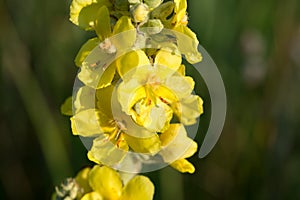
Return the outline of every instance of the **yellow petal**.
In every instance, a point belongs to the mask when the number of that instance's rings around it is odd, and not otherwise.
[[[148,153],[153,154],[157,153],[160,149],[160,141],[158,135],[154,133],[151,137],[144,138],[140,138],[132,136],[128,134],[124,134],[124,137],[129,146],[136,152],[141,153]]]
[[[77,25],[86,30],[90,30],[94,28],[94,22],[97,17],[97,11],[104,5],[110,8],[112,5],[110,1],[108,0],[73,0],[71,5],[70,8],[70,21]]]
[[[105,67],[103,74],[100,79],[98,84],[97,89],[106,87],[112,84],[112,82],[115,76],[116,68],[116,64],[117,63],[113,62],[106,68]]]
[[[112,104],[111,100],[113,91],[115,87],[113,86],[115,85],[110,85],[110,86],[103,88],[97,90],[96,93],[96,97],[97,103],[96,105],[98,110],[105,114],[108,118],[113,119],[111,105]]]
[[[100,43],[100,39],[98,38],[93,38],[91,39],[90,39],[84,44],[83,45],[80,49],[75,58],[75,62],[76,66],[81,67],[83,62],[85,59],[96,46]]]
[[[184,76],[185,76],[185,65],[182,64],[182,66],[181,64],[177,71],[178,74]]]
[[[154,186],[150,179],[144,176],[134,176],[136,177],[132,178],[124,188],[122,192],[122,196],[121,196],[120,200],[151,200],[153,199],[154,191]]]
[[[69,96],[61,106],[61,113],[68,116],[72,116],[73,115],[72,106],[72,95],[70,98]]]
[[[89,174],[89,181],[90,185],[93,189],[94,190],[103,196],[104,199],[117,199],[120,197],[122,189],[122,183],[119,174],[114,170],[110,168],[109,167],[96,165],[92,169]]]
[[[159,154],[160,154],[165,162],[170,163],[174,162],[174,161],[179,159],[186,158],[193,155],[197,150],[197,143],[188,137],[185,129],[183,125],[181,124],[171,124],[168,130],[160,134],[160,138],[162,145],[162,149]]]
[[[103,200],[102,196],[97,192],[91,192],[86,194],[79,200]]]
[[[111,38],[112,42],[118,50],[122,49],[123,50],[127,50],[127,49],[132,47],[135,42],[136,38],[136,31],[134,26],[131,21],[131,18],[127,16],[122,16],[116,23],[113,30],[113,35],[117,35]],[[121,33],[123,34],[118,34]]]
[[[187,1],[185,0],[174,0],[175,6],[174,10],[175,14],[175,15],[172,22],[174,23],[172,24],[177,24],[181,22],[184,17],[185,17],[187,8]]]
[[[144,127],[150,131],[153,132],[160,132],[165,131],[168,127],[172,118],[173,114],[173,112],[171,108],[160,100],[158,97],[155,102],[151,101],[149,105],[148,100],[149,99],[144,99],[139,102],[135,105],[133,114],[132,116],[136,123]]]
[[[195,172],[195,168],[190,162],[185,159],[180,159],[172,163],[171,164],[170,166],[182,173],[186,173],[186,172],[190,173],[194,173]]]
[[[106,135],[101,135],[95,139],[93,140],[93,144],[91,149],[88,153],[88,159],[99,164],[100,163],[110,166],[116,166],[120,163],[121,163],[124,157],[128,151],[128,146],[125,140],[120,140],[114,143],[109,140],[108,135],[104,134]]]
[[[90,170],[92,170],[88,167],[85,168],[79,171],[75,178],[76,182],[80,185],[80,187],[84,189],[84,194],[90,192],[92,190],[90,186],[89,187],[88,176]]]
[[[192,78],[187,76],[183,76],[177,75],[179,76],[174,75],[166,79],[165,83],[164,85],[174,93],[177,97],[179,99],[185,98],[191,94],[194,88],[195,83],[194,82]]]
[[[179,103],[176,103],[176,106],[172,106],[174,112],[178,117],[181,123],[182,123],[185,125],[191,125],[196,123],[196,119],[203,113],[203,102],[201,98],[199,96],[195,95],[190,95],[183,99],[181,99]]]
[[[95,91],[94,89],[87,86],[80,87],[76,94],[75,100],[74,101],[75,113],[77,113],[83,110],[95,108]]]
[[[146,97],[146,93],[145,88],[141,86],[141,84],[135,79],[133,79],[127,82],[122,82],[119,86],[117,92],[118,96],[118,100],[121,105],[122,109],[125,113],[129,115],[133,106],[141,99]]]
[[[90,109],[79,112],[72,117],[71,118],[71,125],[72,131],[74,135],[80,135],[85,137],[89,137],[93,136],[102,132],[96,113],[94,109]]]
[[[102,6],[98,11],[96,20],[95,21],[95,30],[99,38],[101,38],[103,41],[106,37],[107,39],[111,34],[110,16],[108,8],[106,6]]]
[[[172,69],[173,71],[173,73],[178,70],[182,61],[181,55],[174,53],[168,50],[159,50],[156,55],[154,64],[159,65],[161,65]]]
[[[140,50],[135,50],[137,51],[131,51],[119,57],[116,62],[116,65],[118,72],[122,78],[124,77],[126,73],[132,71],[130,70],[134,70],[138,67],[141,66],[150,65],[149,59],[148,58],[144,51]],[[133,71],[130,73],[131,75]]]
[[[180,33],[175,33],[177,38],[178,49],[181,53],[185,55],[186,58],[189,63],[194,64],[202,61],[202,56],[200,52],[198,52],[198,46],[199,42],[195,33],[190,29],[187,26],[181,25],[178,26],[174,27],[174,30],[179,32]]]

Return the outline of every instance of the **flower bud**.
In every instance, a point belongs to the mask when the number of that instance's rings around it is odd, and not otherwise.
[[[147,28],[148,26],[147,30],[149,34],[156,34],[160,32],[161,32],[161,31],[164,27],[164,26],[160,20],[158,19],[150,19],[147,23]]]
[[[151,18],[157,19],[166,20],[167,17],[172,14],[173,11],[175,6],[174,2],[168,1],[170,2],[166,2],[162,4],[156,8],[151,12]]]
[[[148,7],[146,4],[141,3],[139,4],[138,4],[132,7],[131,12],[132,17],[133,17],[134,22],[142,22],[148,19],[149,8]]]
[[[115,8],[117,8],[119,10],[124,11],[128,11],[129,7],[129,3],[128,0],[114,0],[114,4]]]
[[[147,4],[150,9],[153,9],[159,6],[163,1],[164,0],[144,0],[144,3]]]

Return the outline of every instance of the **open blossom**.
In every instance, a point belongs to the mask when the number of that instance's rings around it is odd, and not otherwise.
[[[154,186],[150,179],[144,176],[140,175],[130,175],[129,181],[126,174],[122,174],[108,167],[100,165],[96,165],[92,168],[86,167],[79,172],[75,178],[68,178],[66,182],[61,184],[60,188],[57,187],[56,191],[57,191],[53,198],[57,200],[63,199],[74,200],[126,200],[152,200],[154,193]]]

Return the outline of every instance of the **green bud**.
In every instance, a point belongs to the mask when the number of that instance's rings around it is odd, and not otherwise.
[[[128,0],[114,0],[114,7],[118,10],[124,11],[128,11],[129,8],[129,4]]]
[[[147,5],[142,3],[134,5],[131,9],[131,14],[135,23],[136,21],[137,23],[146,21],[148,18],[149,9]]]
[[[142,3],[141,0],[129,0],[127,1],[131,4],[137,4]]]
[[[152,35],[152,34],[156,34],[160,32],[161,32],[161,31],[164,27],[164,26],[160,20],[158,19],[150,19],[149,21],[148,19],[147,26],[148,27],[150,28],[147,28],[148,33]]]
[[[164,0],[144,0],[144,3],[147,4],[150,9],[153,9],[159,6],[163,1]]]
[[[151,18],[157,19],[161,19],[163,21],[167,20],[167,17],[172,14],[173,11],[175,6],[174,2],[170,1],[166,2],[162,4],[156,8],[151,12]]]

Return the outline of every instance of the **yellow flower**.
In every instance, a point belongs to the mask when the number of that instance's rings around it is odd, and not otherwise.
[[[126,183],[121,179],[121,175],[116,171],[108,167],[104,166],[96,165],[92,169],[86,168],[79,172],[75,179],[80,186],[84,189],[84,195],[79,199],[84,200],[152,200],[154,193],[154,186],[150,179],[144,176],[138,175],[133,177]]]
[[[159,50],[154,61],[154,66],[149,64],[144,66],[137,67],[134,71],[127,73],[123,81],[119,86],[117,90],[119,101],[123,112],[131,116],[136,123],[153,132],[163,132],[168,128],[174,113],[178,117],[181,122],[187,125],[190,125],[196,122],[196,118],[203,112],[202,107],[202,101],[200,97],[191,94],[194,87],[194,82],[191,77],[183,76],[177,71],[181,70],[181,57],[166,50]]]
[[[113,85],[97,90],[95,94],[93,94],[91,88],[84,86],[78,92],[75,101],[75,115],[71,119],[71,125],[73,134],[85,137],[93,137],[93,143],[88,155],[89,159],[99,164],[101,163],[106,165],[115,166],[119,164],[129,150],[129,148],[135,152],[142,153],[148,153],[153,154],[159,151],[160,147],[160,142],[157,134],[151,134],[149,131],[141,130],[136,126],[130,127],[129,124],[130,118],[129,117],[121,119],[124,116],[120,116],[120,119],[113,115],[111,105],[111,98],[114,87]],[[95,95],[97,99],[93,101]]]
[[[195,169],[193,165],[188,161],[185,159],[192,156],[197,150],[197,143],[188,137],[185,129],[183,125],[181,124],[171,124],[168,130],[160,134],[160,138],[162,146],[162,150],[161,150],[160,154],[163,158],[165,162],[170,163],[171,167],[172,167],[179,171],[183,173],[187,172],[190,173],[194,173]]]

